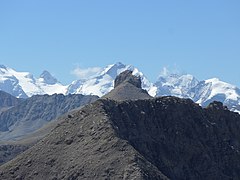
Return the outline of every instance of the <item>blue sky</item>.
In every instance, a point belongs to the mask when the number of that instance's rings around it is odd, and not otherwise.
[[[83,68],[100,66],[101,67],[120,61],[126,64],[132,64],[139,68],[151,81],[155,81],[162,68],[166,67],[195,75],[200,80],[213,77],[218,77],[223,80],[240,86],[240,0],[203,0],[199,1],[189,0],[108,0],[63,0],[14,0],[10,1],[4,0],[0,2],[0,63],[22,71],[29,71],[36,76],[44,69],[48,70],[64,83],[69,83],[76,78],[70,72],[79,66]]]

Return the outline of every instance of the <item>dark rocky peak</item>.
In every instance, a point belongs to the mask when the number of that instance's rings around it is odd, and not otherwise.
[[[118,101],[132,100],[141,99],[148,99],[152,98],[147,92],[147,91],[141,88],[141,81],[140,77],[139,77],[132,75],[132,71],[128,70],[126,70],[118,75],[115,80],[114,85],[114,89],[104,96],[102,97],[105,98],[110,99]]]
[[[127,70],[119,74],[116,78],[114,82],[114,88],[115,88],[124,82],[127,82],[137,87],[137,88],[141,88],[141,78],[136,76],[132,75],[132,71],[131,70]]]
[[[222,102],[216,101],[214,101],[210,103],[207,107],[207,109],[223,110],[227,110],[229,109],[225,106],[224,106]]]
[[[56,78],[51,75],[48,71],[44,70],[40,76],[40,78],[42,78],[44,83],[52,85],[57,83],[58,82]]]

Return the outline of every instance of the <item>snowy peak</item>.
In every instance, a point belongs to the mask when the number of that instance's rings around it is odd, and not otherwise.
[[[0,69],[6,69],[6,66],[0,64]]]
[[[94,95],[100,96],[100,97],[106,94],[112,90],[113,88],[114,83],[113,82],[117,75],[126,70],[128,70],[128,66],[127,66],[119,62],[114,64],[106,66],[101,72],[97,73],[96,72],[96,76],[92,76],[87,79],[84,79],[84,81],[80,80],[75,81],[68,86],[67,90],[67,94],[71,93],[75,94]]]
[[[13,69],[9,68],[7,68],[8,72],[9,75],[13,76],[17,79],[18,83],[18,85],[20,85],[22,89],[26,94],[28,97],[32,96],[36,94],[42,94],[44,93],[40,87],[35,83],[37,83],[36,80],[32,74],[28,72],[19,72]]]
[[[170,86],[174,86],[190,88],[196,85],[199,81],[193,76],[189,74],[180,75],[176,74],[169,74],[171,75],[163,76],[159,76],[158,81],[157,79],[157,83],[166,84]]]
[[[66,94],[67,87],[63,85],[54,77],[47,71],[46,70],[41,74],[39,79],[37,79],[37,83],[36,85],[45,93],[43,94],[47,94],[51,95],[56,93],[59,94]]]
[[[140,78],[142,83],[142,88],[148,92],[152,96],[164,96],[168,95],[175,96],[182,98],[190,98],[197,103],[205,107],[212,101],[220,101],[231,110],[236,112],[240,112],[240,89],[235,86],[215,78],[202,81],[198,81],[193,75],[187,74],[182,74],[170,73],[166,68],[155,84],[151,83],[144,74],[135,67],[131,65],[126,65],[120,62],[114,63],[116,64],[109,65],[104,68],[98,68],[95,74],[86,78],[73,81],[70,85],[64,86],[54,77],[47,71],[43,71],[39,78],[35,78],[30,72],[20,72],[0,64],[0,90],[4,91],[16,97],[24,98],[39,94],[48,94],[50,95],[55,93],[60,94],[72,94],[95,95],[102,97],[113,89],[115,78],[121,73],[127,70],[131,71],[132,74]]]
[[[26,98],[27,96],[22,87],[20,84],[20,80],[16,77],[16,71],[3,65],[0,65],[0,90],[4,91],[16,97],[21,98]]]
[[[235,86],[228,83],[222,81],[216,78],[212,78],[212,79],[205,80],[204,83],[205,86],[203,86],[208,88],[205,88],[205,91],[208,91],[208,97],[207,99],[211,99],[217,96],[221,95],[225,97],[225,99],[229,99],[237,101],[238,100],[240,96],[239,92],[240,92],[238,88]],[[200,103],[202,103],[200,99],[199,102]],[[206,98],[206,96],[204,97]]]
[[[16,97],[23,98],[31,97],[32,96],[38,94],[45,94],[64,93],[66,92],[66,87],[57,82],[57,81],[49,72],[45,71],[42,73],[39,79],[35,78],[31,73],[27,72],[19,72],[13,69],[7,67],[1,64],[0,69],[0,90],[4,91]]]
[[[176,74],[168,74],[166,75],[162,75],[160,76],[155,84],[157,88],[157,96],[163,96],[170,95],[187,98],[189,97],[189,91],[199,83],[199,81],[193,76],[189,74],[180,75]]]
[[[48,71],[44,70],[40,76],[39,81],[50,85],[56,84],[58,82],[56,78],[51,75]]]
[[[164,96],[168,95],[175,96],[182,98],[191,98],[195,102],[199,104],[204,107],[208,106],[210,102],[217,101],[221,102],[225,105],[231,110],[236,112],[240,112],[240,90],[235,86],[228,83],[222,81],[217,78],[214,78],[199,82],[194,76],[188,74],[184,75],[172,74],[166,74],[159,77],[157,82],[154,84],[157,88],[157,96]]]
[[[0,71],[4,71],[3,72],[7,70],[7,67],[3,65],[0,64]]]
[[[71,84],[68,87],[67,94],[72,93],[82,94],[87,95],[97,95],[101,97],[102,96],[106,94],[112,90],[114,86],[114,81],[117,76],[118,75],[122,72],[128,70],[133,71],[133,75],[140,76],[142,83],[143,88],[147,90],[148,91],[150,95],[154,96],[155,94],[155,90],[152,83],[150,83],[144,75],[136,68],[131,65],[125,65],[119,62],[116,63],[111,65],[106,66],[103,70],[103,71],[99,73],[99,75],[92,77],[88,79],[84,80],[84,82],[80,81],[75,81]],[[76,85],[80,85],[77,89]]]
[[[119,74],[121,73],[119,72],[123,70],[121,69],[126,69],[126,65],[122,64],[121,62],[117,62],[117,63],[110,65],[109,65],[105,68],[104,69],[100,75],[104,75],[107,74],[113,78],[114,78]],[[129,69],[128,67],[127,69]]]
[[[217,101],[223,102],[223,104],[227,106],[230,110],[238,112],[240,112],[240,89],[235,86],[228,83],[222,81],[216,78],[212,78],[201,82],[193,89],[195,96],[193,99],[196,102],[202,105],[203,106],[207,106],[210,102]]]
[[[2,65],[0,65],[0,75],[2,75],[6,73],[8,71],[6,66]]]

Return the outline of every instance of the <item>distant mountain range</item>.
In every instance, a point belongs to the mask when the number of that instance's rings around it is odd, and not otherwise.
[[[4,93],[0,91],[0,100],[4,99],[5,99],[5,105],[0,108],[0,144],[4,141],[21,139],[24,136],[33,132],[40,128],[51,121],[67,112],[68,112],[76,108],[81,108],[81,107],[94,101],[99,98],[96,96],[86,95],[75,94],[77,95],[69,95],[65,96],[61,94],[47,95],[35,95],[29,98],[25,99],[15,99],[10,94]]]
[[[95,76],[92,76],[87,79],[79,79],[74,81],[68,85],[63,85],[47,71],[44,71],[39,78],[34,77],[30,72],[18,72],[10,68],[0,64],[0,90],[7,92],[18,98],[26,98],[38,94],[47,94],[51,95],[55,93],[64,95],[71,94],[96,95],[101,97],[109,92],[113,89],[114,84],[113,82],[117,75],[126,70],[132,70],[133,74],[141,77],[143,89],[147,90],[151,96],[165,96],[169,95],[184,98],[189,98],[205,107],[213,100],[223,102],[231,111],[240,112],[240,88],[215,78],[202,81],[197,80],[193,75],[186,74],[182,75],[174,74],[169,74],[161,75],[155,83],[150,82],[145,75],[132,65],[125,65],[119,62],[108,66],[97,72]]]
[[[10,108],[19,104],[24,100],[20,98],[17,98],[3,91],[0,91],[0,112],[4,111]]]
[[[62,118],[70,116],[71,118],[71,113],[81,108],[85,105],[93,102],[98,99],[98,96],[75,94],[71,94],[64,96],[63,94],[43,95],[35,95],[29,98],[17,98],[5,92],[0,91],[0,165],[5,162],[10,160],[20,153],[24,151],[30,147],[47,134],[54,126],[62,120],[53,121],[60,117]],[[68,112],[70,114],[64,114]]]

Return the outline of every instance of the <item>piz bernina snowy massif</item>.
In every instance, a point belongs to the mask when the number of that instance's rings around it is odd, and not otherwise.
[[[126,70],[132,70],[133,74],[141,77],[143,89],[147,90],[150,95],[155,97],[168,95],[191,99],[195,102],[205,107],[212,101],[219,101],[228,107],[231,111],[240,112],[240,90],[238,87],[222,81],[216,78],[200,81],[196,79],[193,75],[187,74],[181,75],[169,73],[159,76],[157,81],[153,83],[148,80],[146,76],[135,67],[131,65],[126,65],[119,62],[114,64],[106,66],[97,72],[95,76],[92,76],[87,79],[79,79],[74,81],[68,85],[63,85],[47,71],[43,71],[39,78],[34,77],[30,72],[19,72],[3,65],[0,66],[0,90],[4,91],[16,97],[25,98],[38,94],[48,94],[50,95],[55,93],[64,95],[71,94],[96,95],[101,97],[109,92],[113,89],[113,82],[117,75]]]

